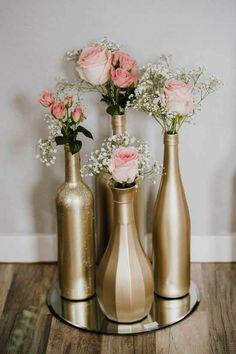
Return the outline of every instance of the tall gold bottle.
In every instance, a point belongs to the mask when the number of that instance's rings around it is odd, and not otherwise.
[[[108,183],[110,176],[107,172],[102,172],[96,179],[96,237],[97,241],[96,248],[96,258],[98,263],[100,261],[105,251],[109,241],[109,237],[112,231],[113,219],[113,204],[112,193]],[[142,213],[143,188],[143,184],[139,183],[138,187],[136,190],[134,198],[134,205],[135,219],[138,232],[142,244],[145,249],[145,243],[144,236],[145,238],[144,227],[144,217]],[[125,133],[126,129],[126,119],[125,115],[115,115],[111,117],[112,121],[112,131],[113,135],[117,134],[121,134]]]
[[[71,300],[82,300],[90,297],[95,294],[95,256],[93,220],[94,216],[93,195],[89,188],[82,182],[80,174],[80,157],[79,153],[72,155],[67,144],[65,146],[65,183],[59,188],[56,198],[57,220],[58,246],[58,256],[59,282],[62,296]]]
[[[155,292],[162,297],[171,298],[177,298],[188,294],[190,286],[190,217],[183,186],[180,174],[178,152],[178,134],[173,135],[169,134],[164,134],[164,172],[161,181],[154,210],[153,227],[153,248],[154,276]]]
[[[135,221],[133,203],[134,199],[135,187],[125,189],[111,188],[113,196],[113,209],[114,215],[113,230],[107,248],[98,268],[97,275],[97,294],[99,303],[104,314],[110,319],[117,322],[130,323],[143,319],[149,313],[153,300],[154,289],[153,284],[153,276],[151,264],[149,260],[144,252],[138,237]]]

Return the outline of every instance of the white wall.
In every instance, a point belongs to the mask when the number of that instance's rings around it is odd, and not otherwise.
[[[43,109],[37,103],[38,96],[42,89],[52,89],[57,76],[74,79],[73,65],[66,63],[64,53],[71,48],[79,48],[105,35],[125,45],[125,49],[137,58],[141,64],[153,61],[162,53],[171,53],[176,57],[175,64],[190,67],[203,64],[213,73],[224,81],[224,87],[209,98],[205,104],[201,113],[195,119],[196,126],[185,126],[180,133],[180,152],[182,175],[191,213],[193,235],[229,235],[236,232],[236,165],[235,158],[236,102],[235,98],[236,64],[235,42],[236,38],[236,0],[186,0],[178,1],[172,0],[158,1],[151,0],[91,1],[35,0],[0,0],[0,105],[1,109],[0,150],[1,181],[0,224],[0,234],[5,235],[15,235],[50,234],[55,232],[54,196],[57,188],[63,180],[63,153],[59,154],[56,166],[52,168],[45,168],[35,159],[34,142],[46,133],[43,120]],[[128,126],[131,132],[149,141],[154,155],[158,160],[162,161],[162,140],[159,128],[153,119],[140,113],[128,111]],[[109,131],[109,118],[105,113],[105,108],[95,96],[88,98],[86,110],[89,118],[86,124],[96,137],[95,146]],[[90,152],[95,144],[88,141],[83,153]],[[149,183],[147,187],[147,198],[150,197],[153,186]]]

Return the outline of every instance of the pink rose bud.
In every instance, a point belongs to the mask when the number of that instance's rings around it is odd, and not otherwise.
[[[73,98],[73,96],[66,96],[64,100],[64,103],[65,107],[69,108],[70,107],[72,106]]]
[[[97,86],[98,85],[102,85],[108,81],[110,77],[111,59],[112,55],[110,51],[105,48],[97,46],[98,47],[90,47],[83,49],[78,61],[77,64],[76,70],[79,74],[81,79],[86,81],[93,85]]]
[[[65,107],[63,103],[59,102],[56,102],[51,105],[51,112],[54,117],[58,119],[63,119],[65,116]]]
[[[184,116],[193,113],[194,108],[194,104],[192,94],[192,86],[187,84],[182,81],[176,80],[177,79],[172,79],[168,81],[167,81],[163,89],[164,97],[164,101],[163,103],[167,110],[170,111],[178,113]]]
[[[133,69],[137,67],[138,65],[137,61],[128,54],[121,51],[114,51],[112,55],[112,64],[115,66],[119,65],[119,67],[128,71]]]
[[[117,68],[119,69],[111,69],[111,79],[115,85],[122,88],[126,88],[132,85],[136,85],[138,80],[138,76],[134,73],[121,68]]]
[[[82,118],[83,114],[82,108],[80,106],[76,106],[72,113],[72,118],[74,122],[77,122]]]
[[[52,92],[46,90],[42,92],[40,96],[39,101],[44,107],[49,107],[54,101],[54,96]]]
[[[111,159],[111,165],[110,170],[112,174],[113,179],[117,182],[122,184],[123,183],[130,183],[130,184],[134,182],[137,176],[138,170],[138,155],[139,157],[138,150],[134,147],[120,147],[113,152]]]

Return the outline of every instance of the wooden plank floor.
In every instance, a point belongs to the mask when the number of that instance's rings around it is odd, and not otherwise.
[[[192,264],[192,278],[199,286],[202,298],[200,305],[194,313],[183,321],[171,327],[145,335],[135,336],[101,336],[83,332],[68,326],[52,317],[45,303],[46,294],[51,285],[57,278],[56,264],[0,264],[0,354],[14,353],[29,354],[52,354],[56,353],[75,354],[115,354],[119,353],[126,354],[209,354],[218,354],[229,353],[236,354],[236,263],[230,264]],[[16,350],[17,345],[20,349]]]

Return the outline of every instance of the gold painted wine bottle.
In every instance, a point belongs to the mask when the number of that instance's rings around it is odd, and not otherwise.
[[[110,176],[108,173],[102,171],[96,179],[96,238],[97,242],[96,247],[96,258],[98,263],[100,261],[105,251],[108,244],[109,238],[112,231],[113,219],[113,202],[112,193],[108,183]],[[140,238],[141,243],[144,249],[145,248],[144,216],[142,212],[143,204],[142,206],[143,194],[143,183],[139,183],[134,198],[134,206],[135,218],[138,234]],[[125,115],[115,115],[111,117],[112,123],[112,131],[113,135],[117,134],[121,134],[125,133],[126,129],[126,119]]]
[[[190,286],[190,219],[188,207],[180,174],[178,151],[178,134],[164,134],[164,170],[161,181],[154,210],[153,227],[153,248],[154,276],[155,292],[162,297],[171,298],[177,298],[188,294]]]
[[[97,275],[97,294],[99,303],[104,314],[110,319],[117,322],[130,323],[140,320],[147,316],[152,305],[154,292],[153,281],[153,274],[151,264],[142,247],[138,236],[135,222],[133,202],[134,202],[135,186],[134,187],[121,189],[112,187],[111,189],[113,196],[113,208],[114,218],[112,234],[109,240],[108,246],[98,268]]]
[[[58,246],[58,258],[59,280],[61,295],[66,298],[72,300],[82,300],[90,297],[95,294],[95,258],[94,235],[94,215],[93,196],[88,186],[82,182],[80,172],[80,153],[72,155],[67,144],[65,146],[65,183],[59,188],[56,198],[57,220]]]

